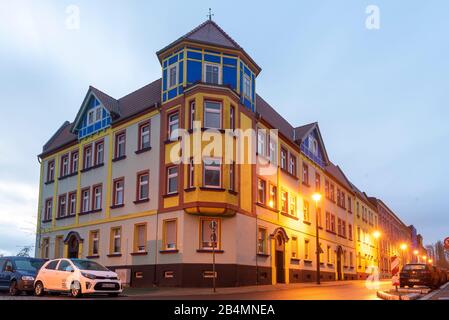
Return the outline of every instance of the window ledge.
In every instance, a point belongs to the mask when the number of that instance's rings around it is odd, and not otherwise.
[[[270,207],[265,204],[258,202],[256,202],[256,206],[257,205],[265,209],[272,211],[276,213],[278,213],[278,210],[275,208]]]
[[[238,195],[238,192],[233,190],[228,190],[228,193],[235,196]]]
[[[331,234],[336,235],[336,233],[335,232],[330,230],[327,230],[325,231]]]
[[[302,182],[303,185],[307,187],[310,187],[310,184],[306,183],[307,182]]]
[[[303,223],[306,224],[310,226],[311,224],[311,222],[309,221],[305,221],[304,219]]]
[[[179,194],[180,193],[177,192],[173,193],[162,195],[163,198],[168,198],[178,196]]]
[[[148,252],[144,251],[146,252],[133,252],[129,254],[132,256],[141,256],[148,255]]]
[[[85,211],[87,212],[81,212],[77,214],[80,216],[86,215],[90,214],[97,213],[102,211],[102,209],[94,209],[96,210]]]
[[[45,219],[47,220],[42,220],[42,223],[47,223],[52,222],[52,219]]]
[[[226,132],[225,129],[221,128],[212,128],[202,127],[201,130],[203,132],[208,130],[212,130],[217,131],[221,133],[225,133]]]
[[[126,159],[126,155],[122,155],[124,156],[117,157],[113,159],[112,158],[112,162],[116,162]]]
[[[306,264],[312,264],[312,260],[309,260],[305,259],[304,262]]]
[[[140,204],[145,203],[150,201],[150,199],[148,198],[144,199],[142,199],[133,201],[134,204]]]
[[[297,220],[298,222],[299,218],[298,217],[291,215],[287,213],[281,211],[281,213],[280,211],[281,215],[285,216],[294,220]]]
[[[87,168],[82,169],[81,172],[82,173],[89,172],[87,171],[93,170],[97,168],[103,167],[104,165],[104,163],[100,163],[102,164],[96,164],[98,165],[91,166]]]
[[[213,250],[211,249],[199,249],[198,248],[197,253],[213,253]],[[217,250],[219,249],[215,250],[215,253],[221,254],[224,253],[224,250]]]
[[[291,258],[290,260],[294,262],[299,262],[302,260],[298,258]]]
[[[47,181],[46,180],[45,185],[47,185],[51,184],[55,182],[54,178],[53,180]]]
[[[87,259],[98,259],[101,257],[98,255],[93,255],[89,256],[86,256]]]
[[[72,173],[62,176],[59,177],[58,180],[59,181],[66,179],[70,177],[76,176],[78,173],[79,172],[75,172],[73,173]]]
[[[117,204],[116,205],[112,205],[111,204],[110,209],[115,209],[124,207],[124,204]]]
[[[120,253],[116,253],[112,254],[108,254],[107,257],[113,258],[114,257],[120,257],[123,255]]]
[[[190,188],[185,188],[184,191],[187,192],[191,192],[196,191],[197,188],[195,187],[188,187]]]
[[[200,187],[200,190],[205,191],[209,191],[222,192],[227,190],[223,188],[207,187]]]
[[[145,147],[147,148],[143,148],[135,151],[135,154],[141,154],[151,150],[153,148],[151,147]]]
[[[169,139],[168,139],[163,142],[165,145],[173,143],[178,142],[181,140],[181,137],[177,137],[179,138],[173,140]]]
[[[270,257],[270,255],[266,253],[257,253],[257,256],[260,257],[264,257],[265,258]]]
[[[65,215],[67,216],[60,217],[56,217],[55,220],[62,220],[66,219],[73,218],[76,216],[74,215]]]
[[[179,253],[179,250],[177,249],[170,249],[166,250],[160,250],[159,253],[164,254],[174,254]]]

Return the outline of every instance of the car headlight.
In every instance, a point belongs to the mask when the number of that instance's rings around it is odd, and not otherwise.
[[[92,280],[96,279],[96,276],[92,274],[81,272],[82,276],[88,278],[88,279],[92,279]]]
[[[21,279],[25,281],[34,281],[34,277],[30,276],[22,276],[22,278]]]

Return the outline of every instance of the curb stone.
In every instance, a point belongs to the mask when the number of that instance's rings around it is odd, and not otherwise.
[[[384,300],[414,300],[418,299],[421,295],[417,293],[406,294],[406,295],[401,296],[392,294],[382,291],[377,291],[377,297]]]

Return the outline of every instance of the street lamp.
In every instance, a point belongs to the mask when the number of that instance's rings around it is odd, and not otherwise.
[[[400,243],[401,255],[403,261],[403,265],[405,265],[406,261],[405,260],[405,252],[407,249],[407,244],[403,243],[401,245]]]
[[[322,197],[320,193],[313,193],[312,198],[315,202],[315,210],[316,222],[315,220],[316,228],[316,259],[317,283],[319,286],[320,282],[320,256],[321,250],[319,240],[319,228],[318,221],[319,223],[318,214],[318,203],[321,199]]]
[[[415,255],[415,259],[418,264],[419,262],[419,251],[418,250],[414,250],[413,253]]]
[[[431,259],[429,259],[428,262],[431,266],[433,262],[433,260]]]

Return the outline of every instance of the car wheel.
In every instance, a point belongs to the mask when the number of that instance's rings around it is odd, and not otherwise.
[[[17,283],[14,279],[10,284],[9,292],[11,296],[16,296],[20,294],[21,293],[19,289],[18,288]]]
[[[71,296],[75,298],[80,298],[82,295],[81,287],[80,283],[77,282],[72,284],[71,292]],[[76,287],[75,285],[76,283]]]
[[[45,291],[43,283],[40,281],[39,281],[35,284],[35,288],[34,293],[36,296],[41,296],[45,295]]]

